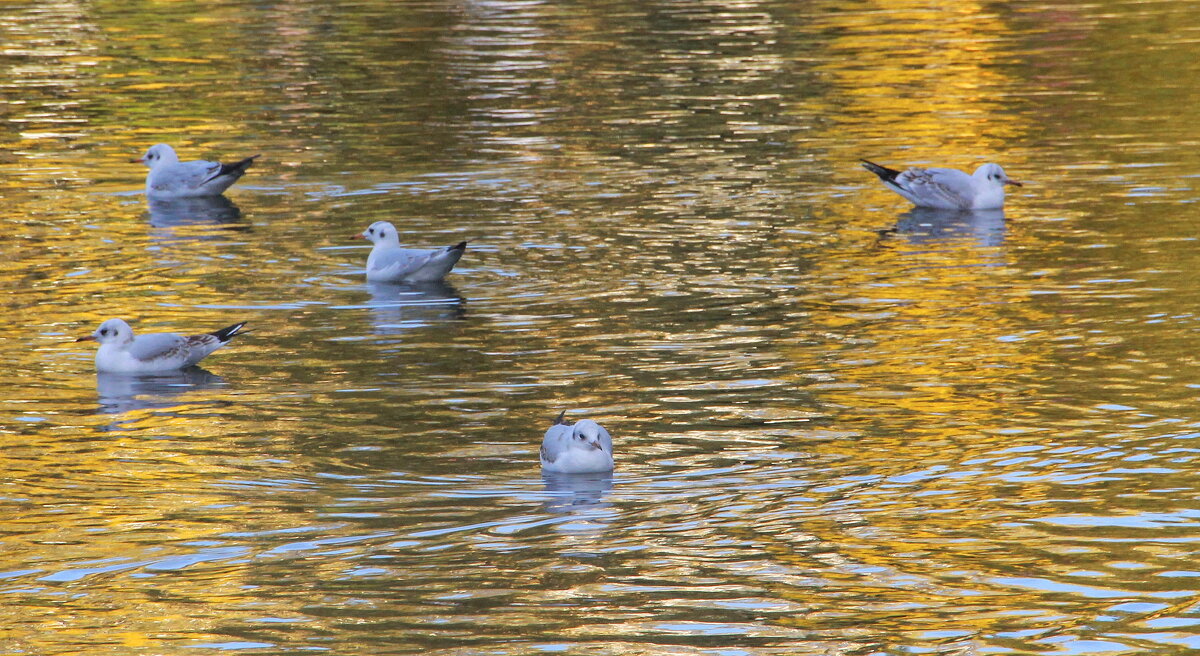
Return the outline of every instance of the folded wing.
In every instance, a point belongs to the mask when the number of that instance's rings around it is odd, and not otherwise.
[[[572,437],[573,426],[563,424],[554,424],[546,431],[540,451],[541,460],[545,463],[554,463],[563,452],[567,449]]]
[[[370,272],[376,275],[391,277],[402,277],[420,269],[431,261],[436,251],[413,249],[393,248],[378,253],[370,263]]]
[[[910,200],[919,205],[949,209],[967,209],[971,207],[974,193],[970,175],[954,169],[940,168],[923,169],[914,167],[902,172],[896,179],[895,184],[910,196]]]
[[[187,340],[182,336],[171,333],[156,333],[136,336],[128,351],[135,359],[147,362],[177,358],[184,358],[188,350]]]

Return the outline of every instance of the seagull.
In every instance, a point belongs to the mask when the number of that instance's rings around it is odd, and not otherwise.
[[[143,163],[150,169],[146,179],[146,196],[161,198],[171,198],[213,196],[220,195],[241,177],[259,155],[252,156],[231,164],[198,160],[181,163],[172,147],[166,144],[157,144],[150,147],[143,156],[131,161]]]
[[[367,262],[367,277],[368,281],[393,282],[425,282],[440,281],[457,263],[466,249],[466,241],[441,249],[407,249],[401,247],[396,229],[390,222],[380,221],[374,223],[364,232],[351,238],[356,239],[367,239],[374,244]]]
[[[565,409],[555,420],[545,434],[540,451],[540,461],[544,471],[564,473],[590,473],[611,471],[614,467],[612,440],[608,432],[595,421],[588,419],[581,420],[573,425],[565,423]]]
[[[863,159],[864,168],[875,174],[891,189],[919,207],[955,210],[974,210],[999,209],[1003,207],[1005,196],[1004,185],[1024,186],[1021,182],[1009,178],[998,164],[986,163],[980,166],[970,175],[960,170],[944,168],[909,168],[903,172],[876,164]]]
[[[78,338],[76,342],[97,341],[100,345],[95,358],[97,371],[103,373],[143,374],[178,370],[194,365],[239,334],[246,322],[241,322],[211,333],[187,336],[170,333],[159,333],[142,335],[135,337],[130,326],[121,318],[112,318],[103,322],[92,334]]]

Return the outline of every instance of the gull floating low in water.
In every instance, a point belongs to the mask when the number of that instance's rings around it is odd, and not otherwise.
[[[397,230],[390,222],[379,221],[374,223],[364,232],[351,238],[370,240],[374,245],[367,260],[367,277],[369,281],[386,282],[429,282],[441,280],[455,265],[463,255],[467,242],[463,241],[455,245],[438,249],[409,249],[401,247]]]
[[[74,341],[97,341],[100,345],[95,358],[97,371],[103,373],[118,373],[137,374],[162,372],[176,370],[194,365],[238,335],[246,323],[241,322],[211,333],[187,336],[170,333],[158,333],[135,336],[130,326],[123,319],[113,318],[105,321],[90,335],[79,338]]]
[[[565,423],[563,410],[546,433],[540,451],[540,461],[544,471],[564,473],[590,473],[611,471],[614,467],[612,439],[608,432],[595,421],[588,419],[581,420],[573,425]]]
[[[132,161],[144,163],[150,170],[146,179],[146,192],[148,197],[165,198],[174,198],[212,196],[220,195],[240,178],[259,155],[255,155],[230,164],[200,160],[181,162],[172,147],[166,144],[157,144],[150,147],[143,156]]]
[[[919,207],[955,210],[978,210],[1003,208],[1005,198],[1005,185],[1023,186],[1021,183],[1008,177],[998,164],[986,163],[978,167],[972,175],[959,170],[944,168],[909,168],[903,172],[885,167],[866,160],[862,160],[864,168],[878,176],[886,186]]]

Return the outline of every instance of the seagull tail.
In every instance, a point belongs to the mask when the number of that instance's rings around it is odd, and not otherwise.
[[[246,324],[246,322],[240,322],[238,323],[216,331],[211,333],[210,334],[217,338],[222,344],[228,342],[234,337],[247,331],[243,331],[242,329]]]
[[[448,251],[465,251],[469,240],[465,240],[447,248]]]
[[[886,183],[893,183],[898,175],[902,172],[900,171],[879,165],[865,159],[861,159],[862,164],[865,169],[875,174]]]
[[[252,165],[254,160],[262,155],[257,153],[256,155],[248,157],[237,162],[228,164],[222,163],[216,177],[228,175],[233,175],[239,177],[244,174],[246,170]]]

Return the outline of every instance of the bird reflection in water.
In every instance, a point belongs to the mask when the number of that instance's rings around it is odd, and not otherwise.
[[[190,367],[185,369],[155,374],[141,374],[97,373],[98,413],[111,414],[139,410],[171,408],[180,405],[179,397],[185,393],[215,388],[226,384],[222,378],[199,367]]]
[[[613,504],[605,499],[608,492],[614,488],[613,473],[609,472],[566,474],[553,472],[543,472],[543,481],[548,497],[544,507],[548,513],[579,513],[588,515],[592,520],[599,520],[608,513],[593,513],[588,511],[603,510],[609,508]]]
[[[368,282],[367,288],[371,296],[370,308],[376,334],[389,335],[401,333],[414,327],[434,323],[461,319],[465,317],[464,299],[453,286],[441,281],[434,282],[404,283]]]
[[[148,198],[148,218],[150,226],[159,230],[190,226],[240,224],[241,212],[237,205],[224,196],[167,199]]]
[[[995,247],[1003,245],[1006,229],[1004,210],[945,210],[926,208],[913,208],[899,216],[894,227],[879,232],[883,237],[894,234],[902,235],[911,243],[920,244],[940,241],[968,239],[983,247]]]

